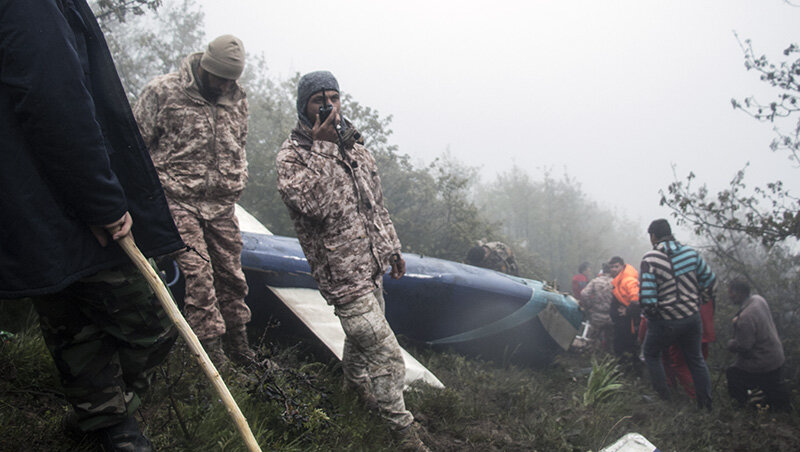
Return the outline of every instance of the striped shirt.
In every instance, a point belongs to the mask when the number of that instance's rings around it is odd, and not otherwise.
[[[660,242],[649,252],[644,255],[640,268],[640,303],[646,311],[650,312],[649,316],[669,320],[686,318],[696,313],[707,298],[702,296],[701,292],[710,292],[715,283],[716,277],[699,254],[692,248],[673,240]]]

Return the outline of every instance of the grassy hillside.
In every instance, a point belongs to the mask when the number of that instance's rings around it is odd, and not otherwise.
[[[756,409],[747,411],[733,408],[725,391],[725,379],[719,374],[727,356],[717,344],[712,350],[712,378],[716,408],[712,414],[697,411],[694,404],[681,393],[668,403],[656,399],[647,380],[625,372],[614,381],[613,364],[597,356],[592,377],[593,356],[589,352],[563,354],[548,369],[531,369],[498,365],[425,349],[410,350],[443,381],[447,389],[413,388],[406,396],[408,406],[430,433],[426,441],[434,451],[596,451],[629,432],[640,432],[663,451],[800,450],[800,419],[797,414],[774,414]],[[260,354],[278,362],[284,368],[274,372],[256,366],[232,372],[224,376],[264,450],[299,451],[360,450],[394,450],[388,431],[347,393],[342,392],[340,365],[312,344],[271,338],[268,330],[261,342]],[[41,338],[35,318],[23,301],[0,304],[0,327],[18,334],[0,345],[0,450],[93,451],[96,446],[87,438],[65,432],[60,421],[68,409],[62,395],[55,370]],[[139,413],[142,425],[160,451],[243,451],[244,447],[223,408],[180,340],[166,364],[158,369],[152,389]]]

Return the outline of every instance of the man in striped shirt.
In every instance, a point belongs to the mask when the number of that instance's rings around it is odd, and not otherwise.
[[[702,328],[699,307],[711,298],[716,279],[714,274],[699,254],[692,248],[675,241],[669,223],[664,219],[656,219],[649,225],[648,232],[654,249],[644,255],[641,265],[639,301],[648,320],[648,328],[643,347],[645,361],[649,371],[654,389],[664,400],[669,397],[661,355],[669,346],[676,344],[683,353],[694,383],[699,407],[711,410],[711,388],[709,372],[701,351]]]

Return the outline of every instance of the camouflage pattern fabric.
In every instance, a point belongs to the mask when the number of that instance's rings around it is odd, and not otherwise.
[[[479,266],[486,268],[513,275],[518,275],[519,272],[512,248],[501,242],[490,242],[480,244],[488,251],[483,261]]]
[[[141,403],[140,398],[149,385],[152,369],[164,360],[177,336],[172,324],[144,278],[131,263],[111,269],[105,270],[72,284],[61,292],[33,298],[34,306],[39,315],[41,328],[45,341],[59,371],[66,398],[73,406],[81,429],[88,431],[119,423],[134,412]]]
[[[207,262],[195,252],[184,252],[176,258],[186,278],[185,314],[187,321],[201,340],[217,337],[225,333],[227,327],[244,326],[250,319],[250,311],[244,302],[247,286],[241,267],[242,240],[234,214],[234,206],[245,186],[248,176],[245,149],[246,142],[248,106],[245,91],[236,83],[212,105],[200,93],[195,75],[202,52],[184,58],[179,72],[157,77],[145,87],[134,108],[134,112],[165,191],[173,217],[184,242],[212,262]]]
[[[588,311],[590,322],[593,328],[599,328],[605,325],[611,325],[611,319],[609,313],[613,296],[612,278],[608,275],[599,275],[590,281],[581,293],[580,305],[584,310]]]
[[[278,189],[294,223],[295,230],[321,292],[330,304],[344,304],[375,290],[380,285],[384,272],[388,269],[390,255],[400,252],[401,246],[388,212],[384,205],[383,193],[374,158],[365,147],[358,143],[346,151],[346,159],[335,143],[315,140],[307,149],[294,138],[284,142],[277,157]],[[298,124],[295,131],[309,136],[308,127]]]
[[[184,60],[178,73],[172,73],[155,78],[144,88],[133,110],[143,138],[149,150],[168,199],[172,202],[179,201],[185,208],[194,209],[199,218],[210,219],[218,217],[238,200],[245,186],[248,176],[245,149],[247,130],[248,105],[245,93],[238,84],[234,84],[230,92],[223,93],[214,105],[205,100],[200,93],[194,75],[202,53],[194,53]]]
[[[221,336],[228,330],[243,326],[251,320],[251,313],[244,299],[249,291],[241,265],[242,241],[237,219],[234,214],[234,206],[230,206],[229,211],[217,218],[205,220],[171,202],[170,208],[177,227],[184,242],[198,252],[186,251],[178,255],[176,259],[186,281],[185,310],[185,318],[201,341]],[[210,259],[208,263],[203,257]]]
[[[387,421],[392,430],[400,430],[413,423],[413,416],[405,407],[403,395],[405,368],[402,352],[396,338],[385,317],[385,306],[381,287],[372,292],[348,303],[335,306],[335,313],[339,318],[346,335],[342,364],[344,377],[351,386],[360,386],[365,392],[373,394],[377,400],[381,417]]]

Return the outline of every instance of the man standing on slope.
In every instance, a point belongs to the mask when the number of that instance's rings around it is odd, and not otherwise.
[[[278,188],[292,218],[296,232],[320,291],[339,318],[346,335],[342,365],[346,385],[355,390],[367,405],[376,405],[403,450],[428,451],[419,437],[420,427],[405,406],[403,394],[405,367],[400,347],[385,317],[382,281],[386,269],[391,265],[391,276],[397,280],[405,274],[405,263],[400,253],[401,246],[388,212],[384,205],[381,184],[374,158],[364,146],[362,136],[340,113],[341,105],[338,81],[329,71],[318,71],[304,75],[298,83],[297,108],[299,121],[277,156]]]
[[[163,362],[177,335],[147,282],[118,245],[108,242],[134,234],[143,253],[150,258],[183,248],[154,169],[140,135],[100,27],[85,0],[7,0],[0,4],[0,187],[0,299],[30,297],[39,317],[42,334],[58,370],[65,398],[73,407],[66,424],[95,435],[106,451],[152,451],[152,446],[133,417],[148,387],[153,368]]]
[[[184,241],[198,252],[184,252],[176,259],[186,279],[185,313],[187,321],[218,368],[223,369],[228,365],[228,357],[241,364],[249,364],[255,356],[248,344],[246,325],[251,320],[251,313],[244,300],[248,290],[241,264],[242,239],[235,214],[235,206],[245,186],[248,177],[245,147],[247,128],[248,105],[245,93],[236,81],[244,70],[245,56],[242,42],[234,36],[224,35],[213,40],[205,51],[192,54],[185,58],[178,72],[157,77],[145,87],[134,108],[141,132],[164,187],[172,214]],[[228,354],[222,348],[223,336]]]
[[[640,364],[636,349],[636,331],[634,322],[638,323],[639,317],[639,287],[638,272],[630,265],[625,263],[621,257],[617,256],[611,258],[608,265],[612,277],[613,295],[609,314],[612,320],[614,328],[613,350],[615,355],[620,358],[627,356],[635,370],[640,370]]]
[[[710,411],[712,407],[711,386],[708,368],[701,352],[702,328],[700,306],[711,299],[716,277],[699,254],[692,248],[676,241],[666,219],[656,219],[649,225],[648,232],[654,249],[644,255],[641,265],[641,282],[640,303],[647,319],[648,327],[643,346],[645,360],[655,391],[664,399],[670,398],[661,357],[663,352],[675,343],[680,349],[691,373],[695,388],[698,406]]]

